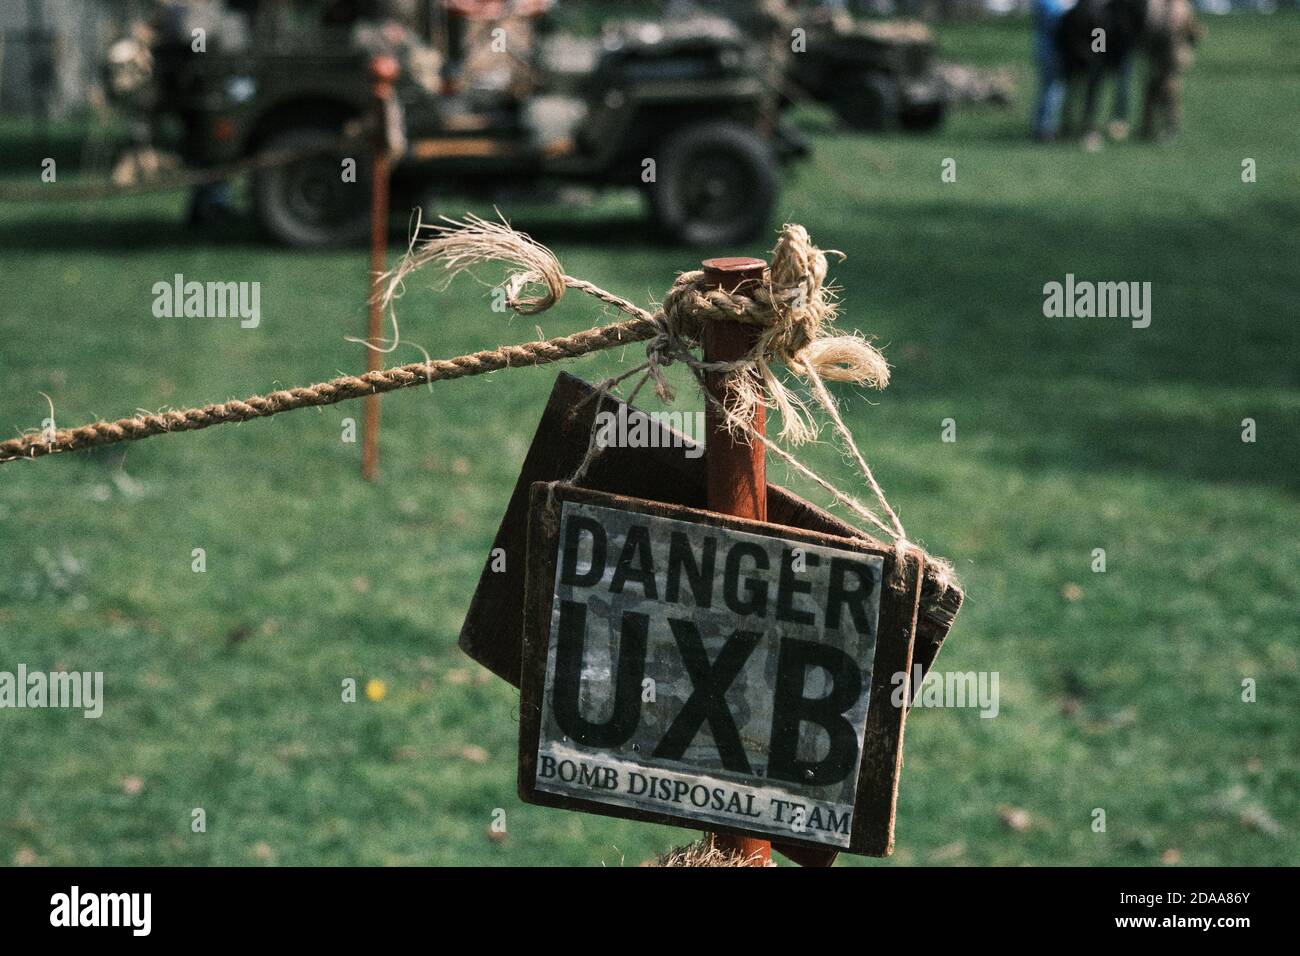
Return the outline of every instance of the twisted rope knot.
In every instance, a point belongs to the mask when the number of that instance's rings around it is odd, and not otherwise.
[[[788,224],[782,228],[771,259],[760,280],[743,283],[732,292],[708,285],[703,271],[682,273],[665,296],[658,318],[664,328],[647,346],[647,356],[659,396],[671,401],[672,391],[659,369],[681,359],[701,371],[727,371],[732,377],[728,383],[735,398],[726,410],[728,426],[739,435],[745,432],[759,404],[777,408],[782,416],[781,438],[797,445],[817,436],[817,422],[805,405],[771,370],[777,361],[805,380],[815,376],[885,388],[890,370],[882,354],[861,335],[835,335],[832,325],[838,311],[832,290],[825,285],[828,268],[826,254],[815,246],[803,226]],[[709,363],[694,360],[690,350],[701,338],[705,321],[733,321],[761,328],[750,353],[739,362]]]
[[[823,324],[833,319],[837,309],[824,283],[828,267],[825,254],[812,244],[805,229],[797,225],[785,225],[773,252],[772,265],[764,270],[763,279],[742,284],[733,292],[709,286],[702,271],[683,272],[665,297],[661,310],[670,333],[697,341],[704,321],[733,321],[764,328],[762,355],[769,360],[778,359],[790,365],[798,364],[799,353],[820,336]]]

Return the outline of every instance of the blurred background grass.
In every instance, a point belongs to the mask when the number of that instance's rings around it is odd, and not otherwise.
[[[1021,100],[1014,112],[968,108],[934,138],[870,139],[838,133],[810,112],[816,156],[789,176],[779,212],[849,258],[835,269],[847,324],[877,336],[897,370],[887,392],[850,404],[851,422],[913,536],[955,561],[969,595],[939,668],[1000,672],[1001,715],[986,721],[974,710],[918,710],[909,722],[893,864],[1295,864],[1300,816],[1300,511],[1297,496],[1300,17],[1214,18],[1188,83],[1186,133],[1172,145],[1117,144],[1098,155],[1025,141],[1028,36],[1022,20],[941,27],[945,56],[987,65],[1015,62]],[[521,805],[514,792],[518,694],[459,654],[454,640],[555,370],[511,371],[385,398],[381,484],[358,480],[358,447],[339,440],[356,403],[0,470],[0,668],[104,670],[107,703],[99,721],[57,711],[0,711],[0,864],[635,864],[690,833]],[[253,394],[362,367],[361,350],[343,339],[364,329],[365,253],[306,254],[263,246],[240,224],[212,239],[182,231],[182,195],[68,206],[8,205],[0,213],[0,425],[8,435],[40,424],[51,396],[59,424]],[[567,269],[641,302],[656,298],[697,255],[652,244],[633,201],[615,196],[583,209],[502,208],[556,250]],[[442,356],[535,337],[532,322],[492,313],[486,289],[466,280],[441,295],[417,283],[402,301],[403,338]],[[1070,272],[1081,278],[1153,282],[1153,325],[1136,331],[1123,320],[1045,320],[1041,286]],[[179,272],[188,278],[261,281],[263,322],[153,319],[151,286]],[[588,327],[601,313],[575,296],[539,320],[546,335]],[[568,368],[592,381],[636,360],[636,350],[586,359]],[[24,168],[26,126],[0,128],[7,176]],[[345,677],[385,682],[383,699],[340,702]],[[809,451],[810,463],[850,481],[833,447]],[[1242,158],[1258,161],[1259,182],[1241,183]],[[505,839],[488,834],[495,809],[506,811]],[[1241,702],[1242,678],[1258,681],[1258,703]],[[939,182],[945,157],[957,160],[957,183]],[[942,419],[956,419],[957,443],[940,442]],[[1245,417],[1259,423],[1256,444],[1239,439]],[[194,547],[206,549],[207,573],[190,571]],[[207,833],[190,831],[194,807],[206,809]],[[1107,572],[1089,571],[1096,547],[1107,549]],[[1106,810],[1107,832],[1092,832],[1093,808]],[[775,478],[817,497],[774,463]],[[75,128],[60,135],[74,165]]]

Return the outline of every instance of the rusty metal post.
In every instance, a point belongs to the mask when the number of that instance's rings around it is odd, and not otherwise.
[[[371,59],[370,67],[376,119],[374,135],[371,186],[371,227],[368,331],[367,372],[381,369],[383,355],[379,350],[382,326],[382,310],[379,299],[380,278],[386,269],[386,258],[389,211],[390,159],[390,137],[387,127],[389,102],[400,69],[397,59],[382,54]],[[372,482],[378,476],[378,443],[380,423],[380,394],[371,394],[365,400],[362,458],[362,477]]]
[[[706,433],[707,503],[710,511],[763,521],[767,521],[765,450],[763,444],[735,439],[726,428],[720,410],[710,401],[706,401]],[[735,322],[706,322],[703,331],[703,353],[706,362],[739,360],[749,353],[759,333],[759,328]],[[744,257],[706,259],[703,263],[705,284],[732,293],[745,284],[761,281],[766,264],[763,260]],[[772,859],[770,841],[714,833],[714,845],[725,851],[739,852],[746,858],[757,856],[764,865]],[[709,393],[725,405],[732,399],[724,384],[725,373],[706,372],[706,386]],[[761,434],[765,434],[766,409],[759,405],[752,426]]]

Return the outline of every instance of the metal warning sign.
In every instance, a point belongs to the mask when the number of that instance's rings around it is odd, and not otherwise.
[[[838,539],[685,509],[573,490],[558,497],[544,485],[530,533],[529,599],[533,609],[525,641],[525,696],[520,786],[524,796],[599,805],[610,813],[696,824],[841,849],[853,849],[859,800],[880,633],[887,556]]]

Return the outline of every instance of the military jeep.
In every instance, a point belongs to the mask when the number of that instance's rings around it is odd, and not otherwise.
[[[925,132],[940,127],[948,106],[945,86],[936,68],[937,43],[930,28],[917,21],[852,21],[836,18],[810,22],[806,40],[808,53],[790,55],[788,75],[798,89],[829,105],[844,124],[857,130],[876,131],[900,128],[906,131]]]
[[[806,99],[827,104],[843,124],[855,130],[878,131],[897,129],[920,132],[937,129],[944,119],[950,95],[936,63],[937,42],[932,31],[920,21],[861,19],[824,0],[694,0],[698,7],[729,17],[754,38],[764,38],[786,106]]]
[[[546,56],[544,39],[498,57],[514,78],[452,70],[443,32],[410,35],[394,45],[391,32],[370,30],[404,65],[395,90],[403,115],[407,148],[393,175],[394,203],[418,202],[431,191],[479,194],[570,184],[640,189],[659,232],[671,240],[723,249],[759,235],[768,222],[778,194],[780,164],[807,151],[802,141],[777,115],[775,94],[763,75],[761,57],[729,21],[705,17],[670,24],[621,24],[585,46],[577,62]],[[377,51],[375,42],[359,42],[355,24],[272,38],[254,36],[250,48],[239,52],[175,50],[158,64],[169,80],[158,109],[179,119],[181,153],[193,167],[212,167],[275,150],[304,158],[255,172],[251,191],[256,217],[269,235],[292,246],[325,246],[356,242],[366,234],[368,221],[368,148],[357,149],[355,182],[344,181],[339,138],[374,113],[367,66]]]

